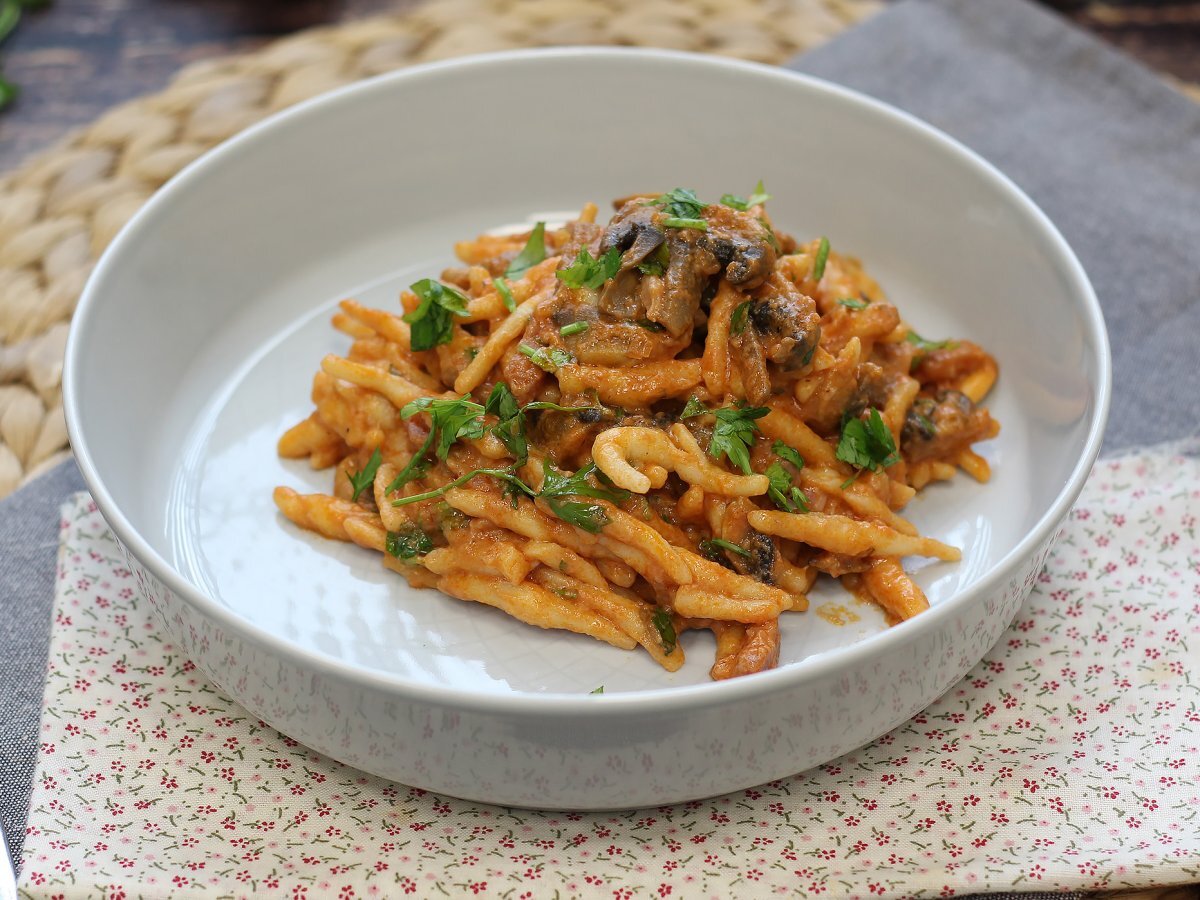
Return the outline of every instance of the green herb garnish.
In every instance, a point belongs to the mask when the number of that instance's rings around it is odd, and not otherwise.
[[[528,457],[528,440],[526,434],[526,412],[538,410],[555,410],[565,412],[577,412],[590,407],[567,407],[546,401],[536,401],[521,407],[505,382],[497,382],[483,407],[485,413],[497,416],[499,421],[489,429],[505,446],[514,457],[514,466],[518,467],[524,464]]]
[[[414,351],[428,350],[451,341],[453,333],[453,315],[467,317],[468,298],[456,288],[432,279],[423,279],[409,286],[421,302],[415,310],[403,316],[403,321],[411,325],[411,346]]]
[[[502,277],[493,279],[493,285],[500,296],[506,308],[511,312],[515,311],[516,307],[516,302],[506,278]]]
[[[822,278],[824,274],[830,250],[830,245],[827,237],[821,237],[813,264],[811,277],[814,282],[819,282]]]
[[[665,242],[658,246],[654,253],[638,264],[638,268],[641,273],[648,275],[661,276],[665,274],[670,262],[670,254],[668,246]]]
[[[702,555],[709,557],[713,555],[717,555],[720,550],[725,550],[736,553],[746,558],[752,558],[751,552],[736,544],[720,538],[712,538],[701,541],[699,545],[699,549]]]
[[[398,559],[405,560],[411,560],[428,553],[434,549],[433,543],[429,536],[419,528],[415,526],[402,532],[387,531],[385,546],[387,553]]]
[[[798,451],[786,444],[780,440],[775,440],[772,445],[772,451],[778,456],[795,466],[798,470],[804,467],[805,461]]]
[[[698,219],[702,214],[707,204],[699,200],[694,191],[681,188],[676,188],[661,195],[649,203],[663,208],[669,217],[684,219]]]
[[[736,195],[726,194],[721,197],[720,202],[725,205],[741,211],[746,211],[752,207],[764,204],[770,199],[770,195],[765,192],[763,182],[759,180],[752,195],[744,199]]]
[[[652,615],[651,621],[658,632],[665,654],[670,655],[677,646],[677,635],[669,612],[658,606]]]
[[[362,492],[372,485],[382,460],[380,448],[376,448],[363,468],[356,473],[346,473],[353,488],[352,501],[356,502]]]
[[[601,685],[589,692],[590,694],[595,695],[600,695],[604,694],[605,690],[604,685]]]
[[[468,399],[469,395],[454,399],[419,398],[405,405],[400,412],[402,419],[407,419],[421,412],[429,412],[433,432],[437,432],[436,455],[445,462],[451,446],[460,438],[479,438],[483,436],[485,428],[482,418],[484,407]]]
[[[806,497],[798,486],[794,485],[792,476],[779,461],[775,461],[768,468],[765,473],[769,483],[768,495],[778,508],[790,513],[803,512],[809,511]]]
[[[906,335],[906,341],[915,346],[920,350],[926,352],[942,349],[952,348],[958,344],[952,339],[948,339],[940,341],[930,341],[922,337],[915,332],[910,330]]]
[[[593,258],[586,247],[581,247],[575,261],[571,266],[556,271],[556,277],[571,288],[597,290],[620,270],[621,262],[621,252],[615,247],[611,248],[598,259]]]
[[[589,329],[589,323],[585,321],[577,321],[560,328],[560,335],[566,337],[584,332]]]
[[[544,236],[545,222],[538,222],[533,229],[528,240],[521,251],[510,263],[505,273],[506,278],[516,279],[522,277],[528,269],[542,262],[546,258]]]
[[[575,359],[570,353],[559,348],[545,347],[535,348],[522,343],[518,347],[519,352],[544,371],[552,373],[557,371],[562,366],[573,363]]]
[[[630,497],[629,491],[594,485],[586,479],[596,470],[595,463],[590,463],[571,475],[565,475],[555,470],[547,460],[543,460],[543,486],[537,496],[546,501],[551,510],[561,519],[594,534],[599,532],[610,521],[604,508],[598,504],[564,498],[582,496],[605,500],[616,505]]]
[[[709,229],[707,223],[704,219],[698,218],[668,217],[663,220],[663,225],[668,227],[706,231]]]
[[[872,407],[865,422],[859,417],[849,418],[843,422],[841,437],[836,453],[838,459],[860,469],[877,470],[891,465],[898,461],[900,456],[891,433],[878,410]]]
[[[847,298],[841,298],[836,301],[839,305],[855,310],[860,310],[865,308],[869,305],[869,301],[861,299]]]
[[[715,459],[724,455],[747,475],[752,474],[748,452],[759,432],[754,420],[768,414],[769,410],[763,407],[750,407],[741,406],[719,408],[714,411],[717,421],[710,444],[709,452]]]
[[[506,481],[528,496],[535,496],[535,492],[527,485],[512,471],[508,469],[496,469],[480,468],[469,472],[434,490],[401,498],[392,501],[392,507],[398,507],[440,497],[452,488],[459,486],[480,475],[485,475]]]
[[[739,335],[744,332],[747,324],[749,311],[752,304],[751,301],[744,301],[735,308],[731,317],[730,324],[730,330],[732,334]]]
[[[681,420],[682,419],[708,414],[710,411],[698,398],[693,395],[688,400],[680,415]]]

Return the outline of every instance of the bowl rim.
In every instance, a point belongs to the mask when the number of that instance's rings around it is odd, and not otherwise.
[[[77,463],[93,499],[120,543],[176,596],[225,629],[304,670],[389,693],[410,701],[469,711],[543,718],[567,715],[603,718],[658,712],[667,703],[674,712],[719,706],[791,690],[882,653],[895,652],[943,623],[957,611],[996,590],[1060,523],[1079,495],[1099,453],[1111,399],[1111,352],[1099,301],[1081,263],[1051,220],[1010,178],[965,145],[913,115],[867,95],[820,78],[781,67],[673,50],[601,47],[556,47],[501,51],[418,65],[343,86],[275,113],[207,151],[170,179],[124,226],[104,252],[86,283],[71,323],[64,359],[63,400],[68,433]],[[911,619],[851,644],[745,678],[607,694],[600,697],[563,692],[512,694],[482,692],[424,682],[410,676],[370,669],[297,644],[249,620],[189,582],[141,536],[116,503],[90,453],[78,394],[85,375],[80,357],[86,347],[90,321],[97,314],[110,272],[118,266],[124,253],[169,205],[176,194],[203,180],[212,169],[235,161],[238,154],[284,123],[315,117],[349,97],[398,90],[453,71],[520,64],[548,64],[597,59],[722,70],[736,77],[764,78],[828,97],[883,119],[943,152],[949,152],[998,189],[1027,214],[1069,277],[1069,292],[1079,300],[1097,380],[1086,441],[1068,479],[1028,533],[973,584]]]

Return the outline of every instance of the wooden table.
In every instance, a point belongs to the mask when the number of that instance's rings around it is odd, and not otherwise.
[[[123,100],[161,89],[182,65],[198,59],[247,51],[273,38],[308,27],[379,12],[411,8],[418,0],[122,0],[55,0],[47,8],[28,12],[0,52],[5,76],[20,85],[23,93],[14,105],[0,113],[0,171],[11,169],[28,155]],[[1193,0],[1157,0],[1089,2],[1074,0],[1041,0],[1167,76],[1200,84],[1200,3]]]

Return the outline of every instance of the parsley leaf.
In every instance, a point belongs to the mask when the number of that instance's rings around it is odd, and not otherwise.
[[[814,282],[819,282],[822,278],[824,274],[830,250],[830,245],[827,237],[821,237],[813,264],[812,273],[811,277]]]
[[[710,411],[698,398],[693,395],[688,400],[680,415],[681,420],[682,419],[708,414]]]
[[[747,325],[749,310],[752,304],[751,301],[744,301],[736,307],[732,314],[730,322],[730,330],[733,335],[739,335],[743,333]]]
[[[576,500],[568,500],[563,498],[577,496],[597,498],[616,504],[629,498],[629,491],[592,485],[587,479],[596,469],[595,464],[591,463],[571,475],[565,475],[555,470],[547,460],[542,460],[544,479],[542,489],[537,496],[545,500],[552,511],[561,519],[594,534],[610,522],[602,505]]]
[[[589,692],[594,695],[601,695],[605,693],[605,689],[603,684]]]
[[[502,277],[493,279],[493,285],[500,296],[506,308],[511,312],[515,311],[516,307],[516,302],[506,278]]]
[[[701,215],[707,204],[700,201],[693,190],[680,188],[676,188],[661,195],[649,203],[663,208],[669,217],[684,219],[698,219]]]
[[[382,460],[380,449],[376,448],[365,466],[356,473],[347,473],[350,483],[354,489],[351,501],[357,502],[359,495],[372,484]]]
[[[751,558],[752,554],[744,548],[736,544],[726,540],[718,538],[712,538],[701,541],[699,545],[699,549],[706,558],[712,558],[712,556],[719,555],[719,551],[724,550],[736,553],[746,558]]]
[[[899,454],[892,435],[878,410],[871,407],[866,422],[857,417],[850,418],[843,423],[841,437],[836,453],[837,458],[857,468],[874,471],[891,465],[899,460]]]
[[[387,531],[385,544],[386,552],[397,559],[406,560],[411,560],[428,553],[434,549],[433,543],[429,536],[419,527],[414,526],[402,532]]]
[[[803,458],[798,451],[786,444],[780,440],[776,440],[772,445],[772,451],[778,456],[790,463],[798,469],[802,469],[805,463]]]
[[[562,366],[573,363],[575,359],[570,353],[559,348],[545,347],[535,348],[523,343],[518,346],[519,352],[540,368],[547,372],[554,373]]]
[[[397,507],[433,499],[441,496],[451,489],[459,486],[480,475],[490,476],[507,482],[521,492],[531,497],[535,495],[533,490],[520,479],[513,471],[506,469],[495,469],[479,468],[471,471],[434,490],[405,497],[392,501],[392,506]]]
[[[677,645],[677,635],[669,612],[661,607],[657,607],[652,615],[651,620],[660,637],[665,654],[670,655],[675,649]]]
[[[545,222],[538,222],[532,231],[529,238],[521,251],[510,263],[505,273],[506,278],[519,279],[530,268],[546,259],[544,236]]]
[[[673,217],[668,217],[664,219],[662,224],[666,227],[683,228],[704,231],[708,230],[707,222],[701,218]]]
[[[521,407],[507,385],[502,381],[496,383],[483,408],[485,413],[497,416],[498,423],[490,427],[491,431],[505,446],[514,457],[514,466],[520,467],[528,460],[528,442],[526,434],[526,412],[533,410],[545,410],[550,409],[565,412],[577,412],[590,407],[567,407],[545,401],[536,401]]]
[[[861,310],[865,308],[869,305],[869,301],[863,299],[847,298],[841,298],[836,301],[839,305],[855,310]]]
[[[736,195],[726,194],[721,197],[720,202],[725,205],[741,211],[746,211],[752,207],[764,204],[769,200],[771,195],[767,194],[764,189],[763,181],[759,180],[752,195],[744,199]]]
[[[654,253],[638,264],[638,269],[642,274],[660,276],[664,275],[670,263],[670,254],[668,246],[665,242],[658,246]]]
[[[582,288],[597,290],[620,270],[621,262],[621,252],[615,247],[611,248],[598,259],[593,258],[586,247],[581,247],[574,263],[570,266],[556,271],[556,277],[568,286],[577,289]]]
[[[405,466],[385,489],[385,493],[391,493],[398,490],[410,482],[422,478],[427,473],[430,465],[427,455],[435,439],[435,432],[432,428],[423,444]]]
[[[769,410],[763,407],[741,407],[722,407],[714,411],[717,421],[712,437],[709,450],[711,456],[718,459],[723,454],[746,475],[752,474],[748,453],[749,447],[753,445],[758,428],[753,420],[768,414]]]
[[[414,351],[429,350],[436,346],[450,342],[453,332],[452,314],[463,317],[468,315],[466,308],[468,299],[460,290],[429,278],[414,283],[409,287],[421,302],[415,310],[403,316],[403,321],[411,325],[411,346]]]
[[[774,461],[765,472],[769,482],[768,496],[778,507],[788,513],[804,512],[808,511],[807,499],[799,487],[793,485],[793,477],[783,466],[779,461]]]
[[[920,350],[926,352],[942,349],[947,349],[956,346],[957,342],[951,339],[939,341],[930,341],[922,337],[915,332],[910,330],[906,335],[906,341],[915,346]]]
[[[405,405],[400,412],[402,419],[408,419],[420,412],[429,412],[433,432],[437,432],[436,455],[444,461],[453,443],[460,438],[478,438],[483,436],[485,427],[481,417],[485,410],[483,406],[469,400],[466,394],[461,398],[449,399],[419,398]]]

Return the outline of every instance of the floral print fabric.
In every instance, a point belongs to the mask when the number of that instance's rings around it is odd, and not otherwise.
[[[286,896],[291,897],[493,896],[521,900],[551,896],[690,898],[769,895],[934,896],[1004,890],[1123,888],[1200,880],[1200,554],[1196,530],[1200,498],[1200,460],[1158,453],[1099,463],[1030,597],[998,644],[962,682],[918,716],[868,746],[810,772],[716,799],[615,814],[531,812],[468,803],[383,781],[319,756],[270,728],[215,691],[160,631],[95,506],[84,494],[64,507],[54,623],[38,764],[19,883],[28,897]]]

